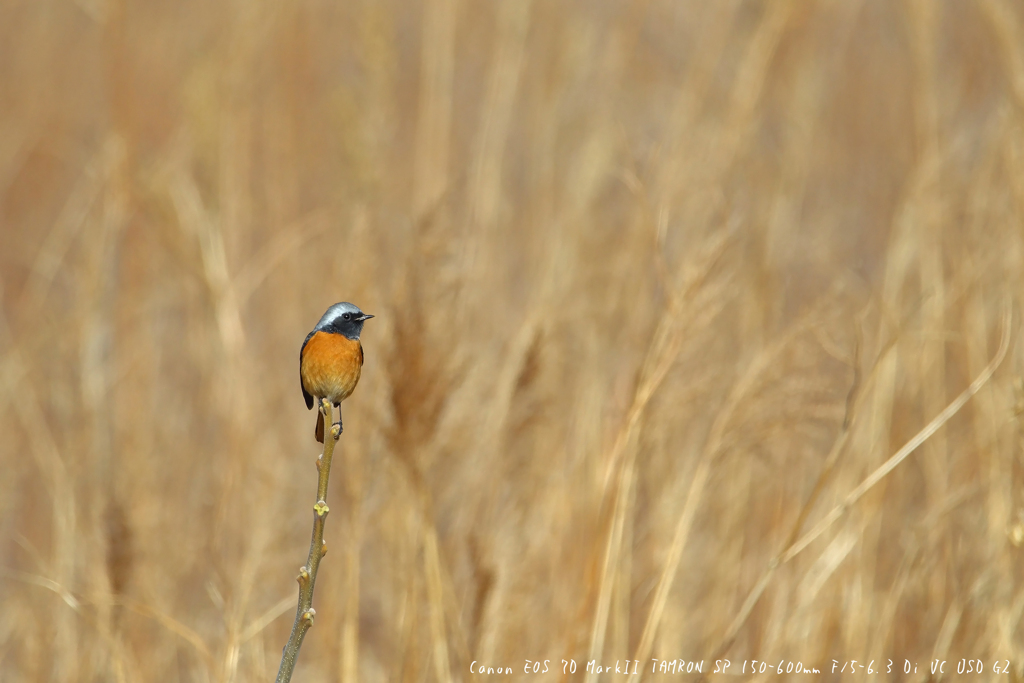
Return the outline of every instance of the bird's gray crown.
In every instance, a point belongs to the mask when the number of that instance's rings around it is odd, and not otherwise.
[[[347,302],[339,302],[328,308],[314,329],[314,331],[322,331],[341,334],[351,339],[359,339],[365,320],[374,317],[364,313],[354,304]]]

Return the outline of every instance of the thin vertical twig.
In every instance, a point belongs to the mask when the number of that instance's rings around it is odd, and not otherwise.
[[[314,508],[313,530],[307,563],[299,571],[297,578],[299,585],[299,596],[295,619],[288,642],[284,649],[276,683],[284,683],[290,681],[304,636],[314,622],[315,610],[311,607],[315,582],[320,562],[326,552],[326,545],[323,539],[325,522],[329,509],[326,500],[330,471],[335,445],[340,435],[340,426],[333,423],[332,406],[326,399],[322,399],[320,409],[327,424],[332,424],[330,432],[332,438],[325,439],[323,453],[317,461],[318,477],[317,499]]]

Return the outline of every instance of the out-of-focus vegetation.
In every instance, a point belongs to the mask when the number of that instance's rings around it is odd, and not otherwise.
[[[1020,377],[1024,356],[1019,333],[1024,262],[1024,9],[1009,0],[754,0],[229,2],[106,0],[5,0],[0,18],[0,681],[270,681],[290,626],[309,530],[317,448],[298,384],[298,346],[329,303],[348,299],[376,316],[363,333],[367,365],[345,412],[313,628],[300,655],[295,681],[473,681],[472,661],[521,673],[526,659],[551,661],[545,680],[583,680],[584,660],[679,659],[895,660],[945,658],[1009,659],[1022,666]],[[996,353],[1005,309],[1016,311],[1009,354],[994,376],[958,414],[771,578],[747,615],[743,603],[790,540],[812,527],[973,381]],[[562,677],[561,658],[581,667]]]

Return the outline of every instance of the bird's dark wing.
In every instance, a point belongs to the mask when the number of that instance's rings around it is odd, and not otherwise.
[[[360,366],[362,366],[364,362],[364,355],[363,348],[360,341],[359,347],[360,357]]]
[[[304,350],[309,341],[316,332],[316,330],[312,330],[306,337],[300,350],[300,386],[308,409],[312,409],[314,402],[314,397],[307,392],[302,381],[301,372],[301,366]]]

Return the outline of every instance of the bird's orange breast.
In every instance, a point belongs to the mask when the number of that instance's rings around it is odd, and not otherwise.
[[[303,349],[300,367],[300,372],[304,390],[313,396],[326,398],[335,404],[339,403],[350,395],[359,381],[363,359],[362,349],[359,340],[349,339],[341,334],[322,332],[314,333]]]

